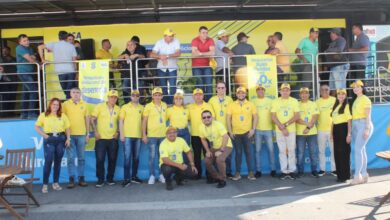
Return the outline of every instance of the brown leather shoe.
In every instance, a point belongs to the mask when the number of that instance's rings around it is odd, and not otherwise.
[[[69,177],[69,182],[67,186],[68,189],[71,189],[75,187],[74,181],[74,177]]]
[[[85,187],[89,185],[85,182],[84,176],[80,176],[79,178],[78,185],[82,187]]]

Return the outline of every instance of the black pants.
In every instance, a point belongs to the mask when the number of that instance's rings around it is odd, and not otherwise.
[[[107,181],[113,181],[115,170],[118,152],[118,147],[117,140],[115,139],[101,139],[96,141],[95,145],[96,163],[96,175],[98,179],[99,183],[104,181],[105,171],[105,162],[106,154],[108,157],[108,162],[107,175],[106,177]]]
[[[350,71],[347,76],[347,88],[351,84],[357,80],[361,80],[365,85],[364,78],[365,80],[365,70],[366,66],[364,65],[351,65],[350,70]],[[353,92],[351,89],[349,92],[349,97],[353,97]]]
[[[229,95],[229,81],[228,70],[226,67],[225,72],[225,80],[224,77],[224,69],[222,69],[217,72],[216,73],[216,83],[220,81],[226,82],[225,83],[226,87],[226,95]]]
[[[172,175],[175,174],[175,179],[178,181],[184,180],[186,178],[190,179],[198,177],[197,176],[196,174],[192,172],[191,166],[188,166],[186,170],[183,171],[176,167],[171,166],[164,164],[162,164],[161,167],[161,171],[167,183],[171,182]]]
[[[351,149],[350,144],[346,144],[346,139],[348,131],[348,124],[346,123],[342,123],[340,124],[335,124],[333,128],[333,134],[335,163],[336,167],[337,175],[338,179],[342,180],[346,180],[350,179],[350,157]]]
[[[201,161],[202,163],[201,156],[203,151],[203,155],[205,155],[205,150],[203,150],[203,146],[201,140],[199,136],[191,136],[191,142],[194,154],[194,159],[195,167],[196,167],[198,171],[198,175],[197,177],[199,180],[202,176],[202,170]],[[206,170],[206,175],[207,179],[211,178],[209,175],[209,174]]]
[[[112,89],[116,89],[116,85],[115,81],[114,74],[113,72],[109,72],[109,88]]]

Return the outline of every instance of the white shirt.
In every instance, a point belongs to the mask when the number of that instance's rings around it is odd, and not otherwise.
[[[226,45],[222,40],[218,40],[216,43],[216,51],[215,55],[217,56],[221,56],[225,57],[225,68],[228,68],[229,59],[229,55],[228,53],[224,53],[222,50]],[[224,68],[223,63],[223,59],[221,58],[216,58],[217,64],[216,72],[217,71],[222,70]]]
[[[73,58],[77,56],[77,53],[75,47],[71,44],[65,41],[61,40],[61,41],[49,43],[45,47],[52,52],[54,57],[53,61],[58,63],[54,65],[56,74],[60,75],[62,74],[75,73],[75,67],[73,62],[72,64]],[[65,62],[66,63],[61,63],[61,62]]]
[[[178,50],[180,50],[180,43],[175,37],[172,42],[168,43],[163,39],[157,41],[152,50],[158,55],[169,55],[173,54]],[[168,58],[168,62],[165,66],[161,60],[158,61],[157,68],[158,68],[163,71],[169,70],[169,72],[176,70],[178,67],[177,62],[177,58]]]

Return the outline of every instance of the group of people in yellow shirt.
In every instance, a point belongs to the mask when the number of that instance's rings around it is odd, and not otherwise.
[[[218,188],[225,188],[227,178],[237,181],[241,179],[242,152],[244,151],[249,180],[254,180],[262,176],[261,151],[263,140],[267,146],[272,177],[276,177],[276,169],[273,140],[273,134],[276,134],[281,174],[280,179],[294,179],[304,174],[304,153],[307,145],[310,154],[311,174],[317,177],[325,174],[325,149],[327,142],[332,152],[332,173],[338,177],[338,181],[345,182],[350,178],[350,143],[354,142],[355,152],[355,174],[351,184],[367,183],[368,178],[365,146],[373,130],[371,119],[371,101],[363,94],[364,86],[360,80],[351,85],[356,96],[351,109],[348,103],[345,89],[337,89],[337,98],[329,96],[329,86],[321,85],[321,97],[315,102],[311,101],[309,88],[300,88],[300,101],[290,97],[290,85],[285,83],[280,85],[280,97],[274,100],[267,98],[265,94],[266,89],[262,84],[256,87],[257,98],[248,102],[246,88],[240,87],[236,89],[236,102],[226,95],[226,86],[223,81],[216,84],[217,95],[211,98],[208,103],[204,101],[203,91],[198,88],[193,91],[194,103],[184,106],[182,93],[174,94],[174,106],[168,107],[162,100],[162,90],[159,86],[152,90],[152,101],[144,107],[139,104],[139,91],[131,90],[131,101],[121,107],[117,106],[118,92],[114,90],[108,91],[108,101],[98,104],[90,114],[80,96],[80,91],[77,87],[71,90],[71,99],[62,104],[57,98],[52,99],[46,112],[41,114],[36,123],[36,130],[44,139],[45,162],[42,192],[48,193],[48,179],[54,161],[53,190],[61,190],[58,180],[60,173],[60,162],[66,148],[68,160],[69,183],[67,187],[72,189],[75,185],[75,158],[78,158],[77,169],[79,186],[86,186],[84,178],[84,148],[89,139],[90,125],[95,134],[96,173],[97,179],[96,187],[103,187],[105,182],[109,185],[115,185],[114,176],[118,152],[118,139],[124,144],[124,180],[121,186],[126,187],[132,183],[141,183],[137,174],[141,141],[149,147],[149,175],[148,184],[154,184],[156,180],[165,183],[168,190],[173,190],[172,179],[176,181],[176,185],[182,185],[185,178],[201,179],[202,173],[201,159],[205,159],[207,183],[216,183]],[[252,168],[252,154],[250,148],[252,138],[255,138],[255,154],[256,168]],[[234,149],[236,170],[233,176],[231,165],[231,154]],[[104,166],[106,154],[108,159],[107,175]],[[320,171],[316,172],[319,161]]]

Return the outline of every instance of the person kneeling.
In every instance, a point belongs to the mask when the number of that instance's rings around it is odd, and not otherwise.
[[[177,129],[174,127],[168,127],[166,131],[166,138],[162,142],[159,149],[160,155],[160,167],[164,177],[166,181],[166,190],[173,190],[172,179],[172,175],[175,174],[174,178],[177,185],[183,185],[184,178],[195,178],[198,172],[195,166],[192,152],[185,140],[177,136]],[[187,154],[187,157],[191,165],[189,166],[183,162],[183,152]]]

